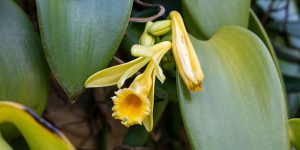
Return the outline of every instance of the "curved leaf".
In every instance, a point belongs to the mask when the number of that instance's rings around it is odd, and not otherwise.
[[[115,53],[121,41],[127,25],[133,1],[131,0],[122,1],[116,0],[91,0],[87,1],[81,0],[37,0],[37,5],[41,32],[46,56],[51,69],[54,75],[69,97],[72,99],[76,98],[84,89],[84,81],[92,74],[106,67]]]
[[[48,77],[47,66],[45,62],[39,37],[35,32],[31,23],[24,13],[15,3],[10,0],[2,0],[0,7],[0,78],[0,99],[9,99],[29,107],[41,115],[47,102],[48,94]],[[3,129],[3,136],[15,137],[17,130],[7,126]]]
[[[249,30],[250,30],[256,34],[264,43],[267,47],[270,52],[271,55],[277,67],[278,65],[277,58],[273,47],[271,42],[263,26],[256,15],[253,10],[250,10],[249,25]]]
[[[244,27],[248,26],[249,13],[250,7],[250,0],[193,0],[183,0],[183,15],[185,19],[187,28],[194,36],[198,38],[202,36],[206,38],[210,37],[219,29],[224,26],[229,25],[236,25]]]
[[[48,122],[38,116],[35,112],[28,108],[20,104],[8,101],[2,101],[0,104],[0,123],[8,122],[16,126],[22,134],[29,146],[31,150],[76,150],[73,146],[63,133]]]
[[[277,57],[275,51],[269,38],[263,26],[260,21],[256,15],[253,10],[250,10],[249,27],[248,25],[249,30],[255,33],[262,41],[266,46],[268,48],[270,55],[271,53],[272,58],[277,70],[279,76],[282,84],[282,86],[285,92],[285,84],[283,83],[283,79],[281,71]],[[285,94],[286,96],[286,93]]]
[[[209,41],[200,41],[191,36],[192,42],[196,50],[204,71],[205,77],[203,84],[203,91],[199,93],[190,93],[177,75],[179,100],[184,123],[193,149],[206,150],[217,150],[221,149],[240,150],[251,150],[255,149],[272,150],[276,149],[285,150],[289,150],[289,142],[287,132],[287,116],[283,91],[277,71],[272,59],[267,49],[259,38],[244,28],[232,26],[221,28]]]
[[[296,150],[300,150],[300,119],[298,118],[293,118],[295,119],[291,119],[287,122],[289,122],[289,132],[291,143],[296,149]]]

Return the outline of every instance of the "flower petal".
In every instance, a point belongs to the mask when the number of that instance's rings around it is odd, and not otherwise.
[[[139,70],[144,66],[150,61],[150,58],[146,58],[144,57],[142,61],[134,65],[127,70],[120,78],[117,84],[118,88],[121,88],[125,81],[126,80],[136,73]]]
[[[153,73],[152,78],[152,82],[153,82],[150,92],[148,96],[150,103],[150,114],[143,120],[143,124],[145,128],[148,132],[151,132],[153,128],[153,116],[154,100],[154,95],[155,79],[155,73]]]
[[[129,88],[124,88],[116,92],[116,96],[112,97],[112,98],[114,105],[112,109],[113,113],[112,116],[116,119],[120,119],[122,124],[128,127],[135,124],[141,124],[143,119],[150,114],[150,104],[148,98],[144,95],[140,93],[139,94],[136,90]]]
[[[145,58],[138,58],[136,59],[131,61],[127,63],[111,67],[100,71],[94,74],[87,79],[85,83],[85,87],[89,88],[92,87],[103,87],[112,85],[117,84],[120,79],[124,74],[125,73],[127,73],[126,79],[128,78],[138,71],[137,69],[132,69],[131,71],[133,72],[127,72],[128,70],[132,67],[136,65],[141,63],[143,64],[145,60]],[[123,78],[125,78],[124,76]]]

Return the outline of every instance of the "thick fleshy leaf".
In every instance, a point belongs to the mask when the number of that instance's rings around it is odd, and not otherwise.
[[[21,9],[11,0],[2,0],[0,6],[0,99],[8,99],[22,104],[31,108],[40,115],[43,111],[47,102],[48,94],[48,73],[39,37],[34,30],[32,24]],[[17,136],[16,129],[7,126],[3,128],[3,135],[8,138]]]
[[[6,101],[2,101],[0,104],[0,123],[8,122],[16,126],[22,134],[29,146],[31,150],[76,150],[67,138],[66,138],[64,134],[45,120],[41,118],[34,112],[32,110],[17,103]]]
[[[191,144],[194,149],[205,150],[217,150],[221,149],[240,150],[251,150],[255,149],[272,150],[276,149],[285,150],[289,150],[289,145],[287,125],[287,116],[283,90],[276,68],[267,48],[257,36],[244,28],[233,26],[229,26],[221,29],[208,41],[200,41],[193,37],[191,39],[203,68],[205,78],[203,84],[203,90],[199,93],[190,93],[177,75],[179,100],[184,123]]]
[[[250,10],[250,15],[248,28],[253,32],[261,39],[268,49],[270,54],[271,54],[272,58],[277,70],[279,76],[282,84],[282,86],[285,92],[285,86],[283,82],[283,79],[282,74],[280,69],[278,60],[271,42],[263,26],[260,21],[256,15],[253,10]]]
[[[204,36],[204,38],[209,38],[220,28],[227,25],[236,25],[244,27],[248,26],[249,13],[250,7],[250,0],[192,0],[183,0],[183,15],[185,19],[187,28],[191,31],[192,35],[198,38],[201,36]]]
[[[13,150],[11,146],[6,142],[2,136],[1,132],[0,134],[0,149],[3,150]]]
[[[249,29],[250,30],[256,34],[264,43],[267,47],[270,52],[271,55],[274,60],[274,61],[277,66],[278,62],[277,64],[277,59],[274,49],[270,40],[263,26],[256,15],[253,10],[250,11],[249,26],[248,25]]]
[[[287,122],[289,122],[289,132],[291,143],[296,149],[296,150],[300,150],[300,119],[298,118],[293,118],[295,119],[291,119]]]
[[[84,87],[84,81],[91,75],[107,66],[117,49],[120,43],[126,28],[131,10],[133,0],[127,0],[123,1],[115,0],[91,0],[87,1],[81,0],[37,0],[37,4],[40,28],[46,56],[51,69],[54,75],[69,97],[69,98],[73,99],[83,91]]]

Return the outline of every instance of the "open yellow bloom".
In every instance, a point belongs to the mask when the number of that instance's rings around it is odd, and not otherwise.
[[[150,102],[148,98],[148,96],[153,85],[152,78],[153,71],[154,66],[149,63],[144,73],[138,75],[132,83],[129,88],[127,88],[121,89],[116,92],[116,96],[112,97],[114,104],[113,109],[112,107],[113,112],[112,116],[117,119],[120,119],[122,124],[123,124],[128,127],[134,124],[141,124],[145,117],[149,115],[150,113]]]
[[[196,92],[201,90],[202,88],[202,80],[204,79],[204,75],[201,68],[200,63],[193,47],[186,30],[181,16],[177,11],[173,11],[170,13],[170,17],[172,21],[172,46],[173,52],[178,70],[182,79],[186,85],[189,90]]]
[[[150,55],[148,50],[141,48],[135,49],[133,46],[132,54],[136,56],[150,56],[152,58],[146,69],[143,73],[136,77],[134,81],[131,84],[129,88],[120,89],[120,90],[116,92],[116,96],[112,97],[114,104],[113,109],[113,117],[121,120],[121,123],[128,127],[135,124],[139,124],[143,123],[147,131],[150,132],[153,127],[153,116],[154,96],[155,76],[162,78],[164,77],[160,68],[158,65],[164,55],[171,47],[171,42],[163,42],[161,49],[156,49],[152,50],[153,54]]]
[[[132,53],[134,56],[138,56],[138,58],[130,62],[109,68],[103,70],[96,73],[88,78],[85,84],[86,87],[102,87],[117,84],[119,88],[123,85],[124,81],[134,74],[145,65],[148,63],[146,70],[142,74],[138,75],[135,79],[131,84],[129,88],[125,88],[121,89],[116,92],[116,96],[112,97],[114,103],[112,116],[117,119],[120,119],[122,124],[128,127],[134,124],[141,124],[143,123],[147,131],[151,131],[153,124],[153,115],[154,93],[154,83],[156,75],[160,81],[163,82],[165,78],[163,74],[162,70],[159,66],[160,61],[166,52],[171,49],[171,42],[165,41],[149,47],[140,45],[134,45],[132,48]]]

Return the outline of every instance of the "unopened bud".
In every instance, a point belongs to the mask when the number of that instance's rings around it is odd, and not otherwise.
[[[202,82],[204,78],[204,75],[202,71],[198,57],[189,38],[189,36],[185,28],[185,26],[181,16],[178,12],[174,11],[170,12],[170,17],[172,21],[172,48],[177,68],[182,79],[186,85],[188,89],[195,92],[203,90],[202,89]]]
[[[149,21],[151,22],[148,22],[146,23],[144,31],[141,36],[139,42],[140,45],[146,46],[150,46],[154,45],[155,41],[155,38],[151,35],[148,33],[148,31],[150,27],[153,23],[154,22]]]
[[[154,23],[153,24],[149,29],[148,32],[153,35],[158,36],[164,35],[164,34],[168,33],[171,29],[171,21],[169,20],[164,20],[160,21],[157,21]]]

